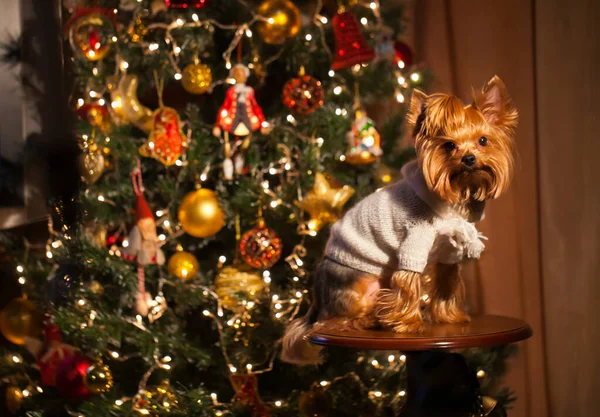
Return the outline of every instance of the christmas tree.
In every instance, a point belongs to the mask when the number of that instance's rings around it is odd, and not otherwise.
[[[64,222],[65,201],[55,203],[49,225],[50,237],[44,249],[25,247],[21,241],[4,237],[5,257],[24,294],[2,308],[0,330],[9,343],[0,359],[0,372],[8,411],[21,416],[222,416],[332,416],[391,415],[403,405],[405,358],[396,352],[382,353],[330,350],[323,366],[301,368],[279,362],[279,340],[287,323],[306,311],[314,271],[328,236],[328,227],[354,202],[399,178],[399,168],[414,155],[409,143],[403,142],[404,101],[415,87],[424,88],[429,75],[413,62],[411,50],[399,40],[405,24],[400,6],[352,0],[334,2],[271,0],[256,3],[239,0],[100,0],[87,5],[80,1],[65,1],[64,22],[68,69],[72,82],[71,106],[77,121],[74,135],[83,150],[77,163],[82,182],[76,222]],[[465,352],[480,380],[483,392],[505,403],[510,395],[498,385],[510,347]]]

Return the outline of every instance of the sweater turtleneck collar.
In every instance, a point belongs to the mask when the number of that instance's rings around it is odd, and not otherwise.
[[[464,210],[458,210],[454,205],[447,202],[431,191],[427,186],[425,179],[416,159],[405,164],[401,169],[401,173],[417,196],[422,200],[439,216],[444,219],[456,217],[462,217],[471,222],[476,222],[482,220],[484,216],[483,211],[485,206],[485,202],[474,202],[470,204],[469,211],[466,215],[461,213]]]

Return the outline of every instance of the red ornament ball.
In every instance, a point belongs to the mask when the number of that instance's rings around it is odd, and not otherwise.
[[[406,43],[397,40],[394,44],[396,63],[403,62],[404,64],[403,68],[407,68],[412,66],[414,62],[414,58],[412,50]]]
[[[57,369],[55,382],[56,388],[60,395],[69,400],[74,401],[82,401],[88,398],[94,394],[102,393],[111,388],[113,383],[112,376],[109,369],[100,362],[99,363],[84,355],[76,354],[66,356],[59,364]]]
[[[288,81],[283,88],[282,97],[283,104],[295,113],[306,115],[310,114],[319,109],[323,104],[324,92],[320,81],[308,75],[301,75]]]
[[[242,237],[240,243],[240,255],[245,262],[252,267],[259,269],[264,269],[269,268],[275,264],[279,259],[281,255],[282,243],[276,232],[265,225],[264,220],[259,219],[257,226],[246,232]]]
[[[92,364],[91,359],[83,355],[73,355],[65,357],[59,364],[56,375],[56,387],[60,395],[70,400],[78,401],[82,401],[90,397],[91,393],[84,382],[87,370]]]

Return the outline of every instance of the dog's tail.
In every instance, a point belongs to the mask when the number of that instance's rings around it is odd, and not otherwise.
[[[282,341],[283,347],[281,357],[282,361],[298,365],[316,365],[322,362],[321,353],[322,348],[314,345],[303,338],[311,331],[311,330],[318,317],[318,307],[315,301],[311,306],[308,312],[304,317],[296,319],[290,323],[286,330]]]

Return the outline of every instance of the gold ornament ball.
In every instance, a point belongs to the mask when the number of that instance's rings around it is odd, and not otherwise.
[[[112,374],[108,366],[101,361],[98,361],[87,368],[84,378],[84,384],[92,394],[97,394],[104,393],[111,389],[114,384]]]
[[[0,313],[0,331],[5,338],[14,344],[23,345],[26,337],[36,338],[40,337],[43,324],[43,315],[32,302],[24,298],[17,298],[10,301],[3,309]]]
[[[300,12],[293,2],[288,0],[266,0],[259,5],[256,13],[266,19],[258,22],[257,29],[259,34],[265,43],[277,45],[284,43],[287,39],[296,35],[300,29],[301,23]]]
[[[201,63],[191,64],[185,67],[182,74],[182,78],[181,82],[184,89],[188,92],[194,94],[203,94],[207,92],[212,83],[212,73],[210,68],[206,65]]]
[[[22,390],[15,386],[11,385],[6,387],[6,407],[11,414],[16,414],[19,409],[20,409],[23,398]]]
[[[155,417],[161,416],[178,409],[179,405],[176,393],[172,389],[168,381],[165,381],[158,386],[153,386],[149,387],[136,397],[133,402],[133,409],[139,413],[146,416]]]
[[[211,190],[205,189],[199,189],[189,193],[183,199],[178,211],[178,218],[182,225],[184,231],[192,236],[200,238],[205,238],[215,234],[225,225],[225,215],[219,204],[216,193]]]
[[[98,149],[94,150],[88,149],[78,156],[77,166],[82,181],[88,184],[93,184],[100,178],[104,171],[105,165],[105,159],[101,152]]]
[[[92,280],[89,284],[88,288],[92,293],[96,295],[101,296],[104,294],[104,288],[102,284],[96,280]]]
[[[235,309],[241,306],[239,293],[243,293],[250,298],[254,298],[261,292],[264,287],[263,281],[260,275],[253,269],[249,266],[244,264],[236,264],[238,265],[229,266],[222,268],[215,280],[216,292],[224,306],[231,309]]]
[[[168,265],[168,272],[172,275],[180,279],[184,279],[185,280],[193,278],[197,273],[199,269],[199,265],[198,261],[195,256],[188,252],[182,251],[178,251],[169,258]]]

